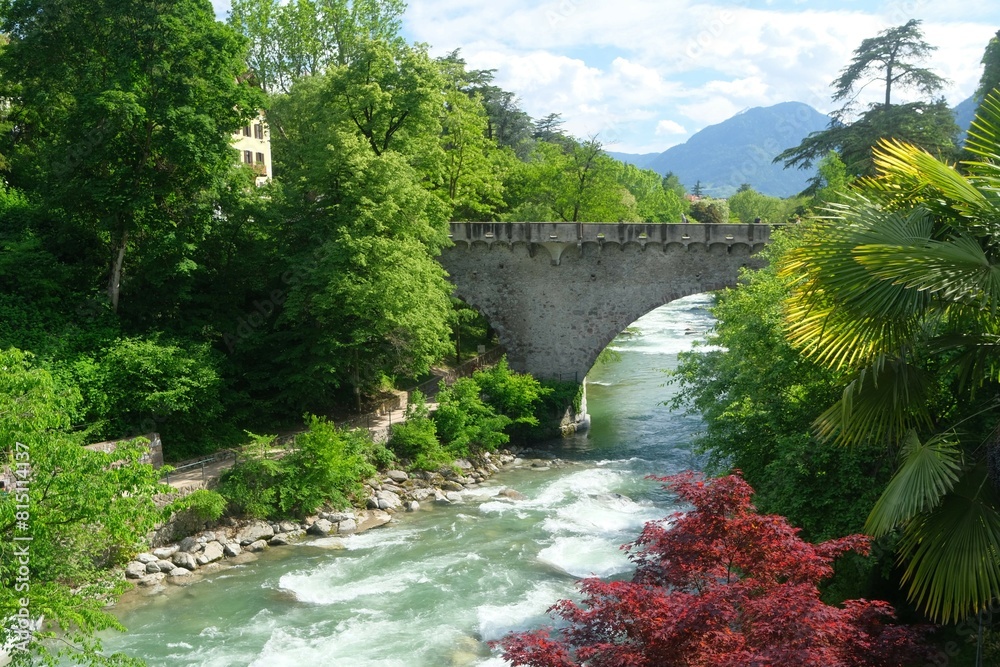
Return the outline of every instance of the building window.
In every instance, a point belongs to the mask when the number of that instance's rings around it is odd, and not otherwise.
[[[255,123],[253,128],[254,132],[254,138],[261,140],[265,139],[264,138],[264,129],[262,123]]]
[[[246,149],[243,153],[243,157],[244,163],[249,164],[253,164],[253,152]]]
[[[243,135],[247,137],[251,137],[251,129],[250,125],[245,125],[243,128]]]
[[[265,157],[263,153],[259,152],[257,152],[255,158],[256,156],[256,162],[262,164],[265,162]]]

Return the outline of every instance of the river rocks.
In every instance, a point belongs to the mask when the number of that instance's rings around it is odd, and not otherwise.
[[[497,495],[499,496],[511,499],[512,500],[525,500],[526,496],[518,491],[511,489],[504,489]]]
[[[132,561],[125,567],[125,577],[128,579],[139,579],[147,574],[146,568],[146,564],[138,561]]]
[[[430,498],[433,498],[435,491],[433,488],[419,488],[414,490],[408,495],[415,501],[425,501]]]
[[[160,560],[165,560],[171,558],[176,552],[180,550],[179,545],[169,545],[171,546],[157,548],[152,551],[152,554]]]
[[[222,558],[224,554],[224,549],[222,544],[215,540],[206,543],[202,554],[196,557],[199,565],[204,565],[218,560]]]
[[[365,481],[368,510],[331,511],[329,507],[317,509],[316,515],[306,518],[303,523],[286,520],[269,522],[260,520],[244,521],[229,517],[203,530],[185,537],[177,544],[168,544],[158,530],[150,538],[151,552],[139,554],[125,569],[125,576],[142,587],[144,596],[165,589],[161,582],[187,585],[202,578],[201,573],[214,571],[226,566],[249,562],[258,558],[257,553],[273,546],[283,546],[302,538],[307,534],[316,537],[308,544],[328,548],[346,548],[347,536],[392,522],[392,514],[401,511],[415,512],[422,509],[422,503],[450,504],[463,502],[463,490],[475,488],[502,467],[511,464],[546,466],[565,463],[553,457],[541,457],[526,461],[514,457],[508,451],[492,455],[484,454],[457,462],[436,472],[391,470]],[[524,496],[516,491],[504,488],[497,497],[523,501]]]
[[[137,583],[140,586],[149,588],[158,586],[168,575],[162,572],[157,572],[146,575],[139,579]]]
[[[246,551],[251,552],[259,552],[264,550],[268,547],[268,543],[264,539],[260,539],[246,546]]]
[[[392,519],[391,515],[384,511],[380,510],[370,510],[359,515],[357,526],[357,532],[362,532],[389,523]]]
[[[187,536],[179,544],[179,549],[181,552],[196,553],[202,550],[204,545],[194,536]]]
[[[271,525],[263,521],[256,521],[246,526],[237,533],[236,541],[245,546],[255,542],[271,538],[274,534],[274,530]]]
[[[403,483],[409,479],[409,475],[405,471],[397,470],[390,470],[385,473],[387,478],[391,480],[396,483]]]
[[[330,520],[319,518],[308,528],[307,532],[312,535],[323,537],[330,535],[335,529],[333,524]]]
[[[377,507],[371,509],[394,510],[402,506],[402,501],[396,493],[386,490],[377,491],[376,497],[377,501]]]
[[[171,560],[177,567],[193,571],[197,568],[197,562],[196,558],[193,554],[186,551],[180,551],[173,555]]]

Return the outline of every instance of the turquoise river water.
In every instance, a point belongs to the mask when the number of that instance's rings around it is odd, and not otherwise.
[[[587,378],[592,429],[588,434],[551,444],[552,452],[570,464],[548,469],[517,469],[497,475],[479,490],[466,492],[463,505],[429,507],[399,517],[394,524],[346,539],[346,549],[333,550],[321,540],[269,550],[259,559],[123,608],[119,613],[129,633],[108,635],[105,648],[144,658],[150,666],[198,666],[497,667],[507,664],[486,644],[510,631],[537,627],[549,621],[545,610],[558,599],[574,596],[577,579],[586,576],[627,576],[630,566],[619,546],[635,538],[646,521],[660,519],[674,509],[669,497],[645,475],[672,473],[699,466],[689,441],[700,425],[698,419],[673,412],[663,404],[674,392],[662,370],[676,367],[676,357],[711,326],[708,295],[699,295],[670,303],[636,322],[643,335],[613,343],[622,356],[618,363],[598,365]],[[527,497],[519,502],[496,496],[504,488],[514,488]]]

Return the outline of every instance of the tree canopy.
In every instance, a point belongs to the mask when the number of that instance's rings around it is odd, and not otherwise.
[[[936,97],[946,82],[931,70],[919,65],[936,49],[924,40],[919,20],[912,19],[903,25],[884,30],[874,37],[865,39],[854,52],[854,57],[833,83],[833,101],[843,101],[844,105],[832,114],[830,124],[826,130],[812,133],[797,146],[787,149],[774,158],[774,162],[784,162],[785,167],[809,168],[817,160],[836,149],[852,176],[872,174],[871,148],[884,138],[894,138],[916,144],[937,155],[951,155],[955,150],[955,139],[958,131],[952,112],[943,98]],[[881,83],[883,94],[881,100],[870,104],[862,112],[856,99],[873,83]],[[893,96],[901,90],[915,90],[922,99],[899,104]]]
[[[750,501],[752,489],[736,475],[708,481],[689,473],[661,479],[692,509],[672,514],[669,522],[648,522],[638,539],[626,547],[637,569],[630,581],[603,581],[592,577],[581,581],[582,602],[560,601],[549,610],[564,623],[560,628],[512,634],[500,641],[506,659],[519,666],[544,667],[592,666],[667,667],[779,665],[902,667],[916,663],[927,654],[921,645],[921,630],[893,624],[894,614],[888,603],[854,599],[837,608],[821,602],[816,585],[831,575],[834,558],[847,551],[867,551],[869,542],[858,534],[814,545],[801,540],[782,517],[759,514]]]

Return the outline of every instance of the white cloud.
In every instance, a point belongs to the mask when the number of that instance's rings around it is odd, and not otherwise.
[[[668,120],[664,119],[659,121],[657,124],[654,132],[656,136],[660,136],[682,134],[687,134],[687,130],[680,124],[672,120]]]
[[[579,136],[613,136],[623,145],[647,147],[665,132],[655,119],[688,119],[682,127],[692,132],[727,118],[745,108],[795,100],[827,113],[841,105],[831,101],[831,85],[862,40],[915,16],[923,16],[926,41],[939,47],[928,66],[951,81],[944,95],[954,105],[973,92],[981,71],[979,63],[984,47],[1000,24],[1000,6],[993,0],[966,0],[958,14],[953,5],[925,0],[894,0],[841,3],[837,9],[833,3],[781,1],[724,3],[701,0],[492,0],[411,0],[403,21],[408,38],[430,44],[435,55],[459,48],[472,68],[497,68],[496,84],[518,94],[526,111],[536,118],[554,112],[563,114],[567,130]],[[228,9],[225,0],[212,0],[220,16]],[[875,89],[862,102],[878,97]]]

